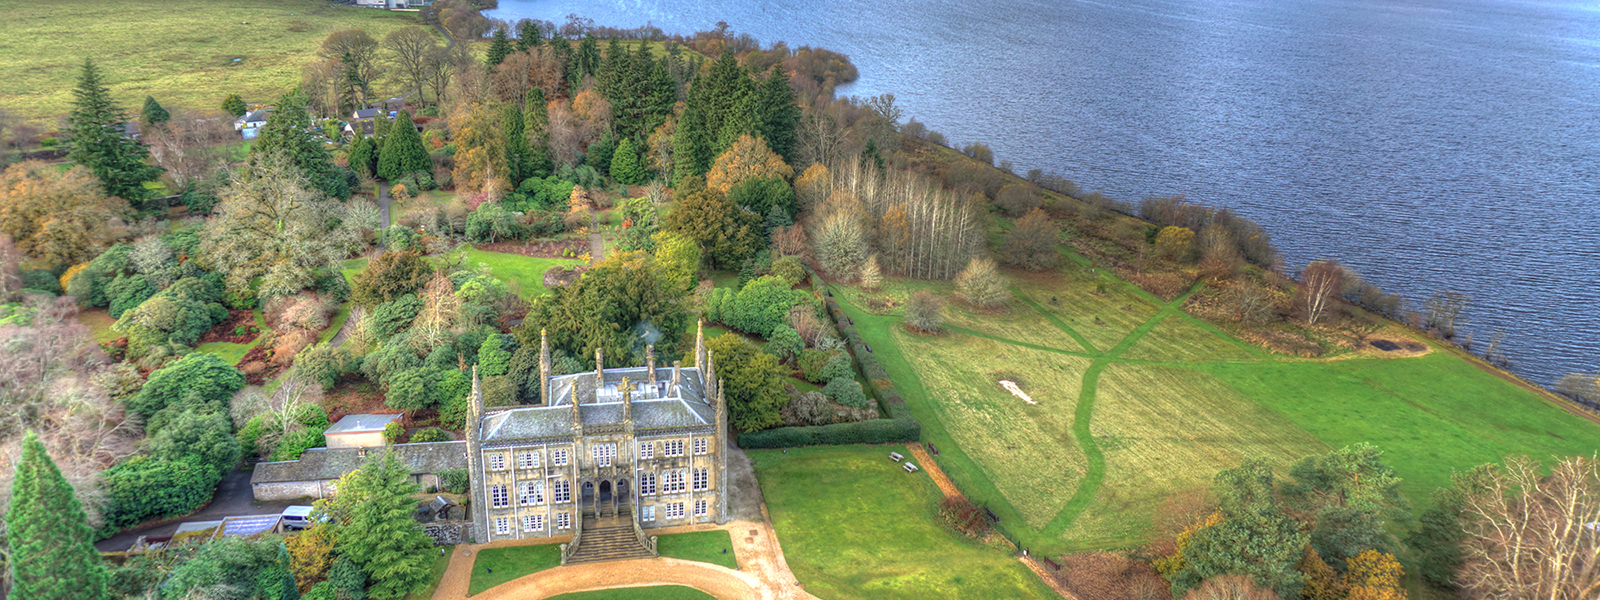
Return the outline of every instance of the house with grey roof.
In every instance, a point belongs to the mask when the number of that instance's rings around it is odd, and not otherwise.
[[[251,479],[252,491],[256,501],[285,500],[304,498],[327,498],[335,493],[337,480],[356,468],[371,454],[391,451],[408,467],[412,481],[424,489],[440,486],[439,474],[443,471],[468,468],[467,447],[465,441],[450,441],[391,445],[377,448],[312,448],[305,451],[299,460],[257,463]]]
[[[394,414],[359,414],[347,415],[324,431],[327,448],[348,448],[375,447],[388,445],[384,433],[389,423],[399,423],[404,417],[403,413]]]

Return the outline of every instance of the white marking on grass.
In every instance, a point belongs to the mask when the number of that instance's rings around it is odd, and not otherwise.
[[[1027,394],[1021,390],[1015,382],[1008,380],[1000,380],[998,383],[1013,395],[1021,399],[1030,404],[1039,404]]]

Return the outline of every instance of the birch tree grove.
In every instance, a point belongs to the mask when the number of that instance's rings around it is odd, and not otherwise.
[[[870,245],[879,255],[882,268],[897,275],[930,280],[947,280],[959,273],[978,252],[984,242],[979,216],[975,207],[959,195],[943,188],[926,177],[912,172],[895,170],[884,173],[875,168],[865,169],[859,162],[851,161],[831,168],[834,191],[859,199],[866,221],[862,228],[869,232]],[[828,205],[818,213],[827,213]]]
[[[1507,459],[1505,467],[1492,469],[1479,481],[1465,503],[1466,538],[1463,545],[1464,564],[1457,578],[1470,597],[1499,600],[1584,600],[1600,597],[1600,533],[1595,529],[1600,520],[1600,465],[1593,457],[1576,457],[1562,460],[1545,475],[1540,464],[1523,456]]]
[[[1303,272],[1301,285],[1297,295],[1298,303],[1302,309],[1308,325],[1317,323],[1323,316],[1334,302],[1343,286],[1344,270],[1336,261],[1316,261],[1309,264]]]

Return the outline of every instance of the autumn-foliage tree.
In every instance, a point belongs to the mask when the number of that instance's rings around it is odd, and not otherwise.
[[[782,157],[772,151],[761,138],[743,134],[728,149],[717,157],[711,169],[706,175],[706,183],[707,187],[725,194],[745,180],[759,178],[781,178],[786,180],[793,176],[793,168],[783,161]]]
[[[1017,220],[1012,230],[1007,234],[1001,253],[1008,265],[1037,271],[1052,268],[1059,263],[1061,256],[1058,247],[1060,240],[1059,229],[1042,209],[1034,208],[1023,217]]]
[[[1176,261],[1187,261],[1193,252],[1195,235],[1193,231],[1187,228],[1173,226],[1169,226],[1161,229],[1155,240],[1155,250],[1157,256]]]
[[[259,294],[265,298],[293,294],[312,285],[319,270],[337,271],[340,264],[354,244],[356,233],[351,227],[337,226],[343,213],[341,205],[324,197],[284,153],[275,152],[252,156],[223,191],[214,218],[207,222],[201,236],[200,263],[224,274],[230,289],[241,290],[251,287],[252,281],[260,277]]]
[[[1391,554],[1368,549],[1348,559],[1344,585],[1349,591],[1347,600],[1406,600],[1405,588],[1402,583],[1403,567],[1395,557]]]
[[[78,166],[64,171],[41,162],[29,161],[10,166],[0,177],[0,233],[11,237],[18,249],[29,255],[63,267],[84,262],[98,255],[114,241],[118,233],[113,224],[130,211],[128,204],[119,198],[106,196],[89,170]]]
[[[985,309],[996,309],[1004,306],[1010,298],[1009,283],[999,271],[993,260],[979,257],[971,260],[967,267],[955,277],[956,295],[974,306]]]
[[[455,166],[452,176],[458,190],[481,192],[496,200],[511,188],[511,172],[507,162],[506,140],[499,130],[499,119],[490,107],[480,104],[474,104],[454,111],[451,117],[451,127],[456,145]]]

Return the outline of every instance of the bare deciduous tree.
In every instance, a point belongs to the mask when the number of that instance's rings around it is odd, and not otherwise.
[[[149,128],[143,137],[155,162],[165,169],[179,189],[185,189],[209,175],[227,161],[227,150],[223,144],[238,139],[231,126],[231,120],[219,112],[178,111],[171,120],[161,126]]]
[[[1314,324],[1321,320],[1333,304],[1343,288],[1344,269],[1336,261],[1323,260],[1310,263],[1303,272],[1297,298],[1300,307],[1306,319],[1306,324]]]
[[[1600,523],[1600,464],[1594,457],[1577,457],[1563,459],[1545,476],[1540,464],[1527,457],[1508,458],[1504,467],[1485,469],[1466,499],[1463,551],[1465,560],[1457,578],[1471,597],[1498,600],[1591,600],[1600,596],[1600,534],[1595,523]]]
[[[1436,291],[1425,304],[1425,322],[1426,326],[1437,331],[1440,336],[1446,339],[1453,338],[1457,332],[1459,317],[1470,299],[1467,295],[1461,293],[1444,291]]]
[[[417,93],[419,101],[425,100],[422,95],[429,78],[428,62],[429,54],[439,47],[431,30],[418,26],[409,26],[386,34],[382,46],[385,60],[391,65],[391,71],[405,90]]]

